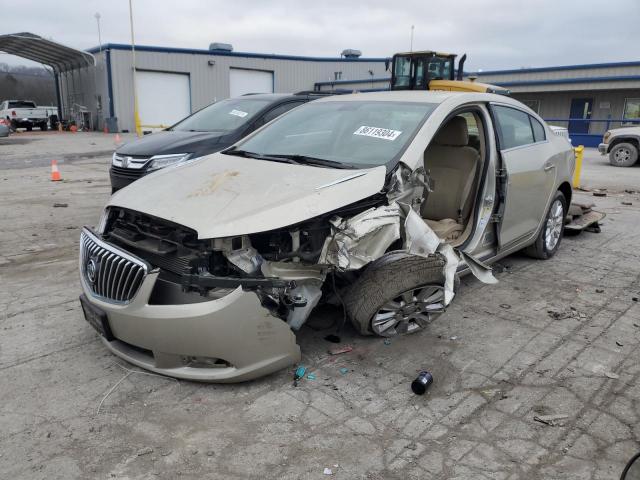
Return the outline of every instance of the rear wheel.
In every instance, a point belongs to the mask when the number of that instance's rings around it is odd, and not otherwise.
[[[48,128],[48,126],[46,122],[45,123],[41,123],[39,126],[40,130],[42,131],[46,131]]]
[[[32,131],[33,130],[33,126],[30,124],[26,126],[26,130],[28,131]]]
[[[548,210],[542,227],[535,242],[530,246],[525,249],[525,253],[534,258],[541,259],[547,259],[552,257],[558,250],[564,231],[564,225],[567,209],[566,200],[562,192],[557,191]]]
[[[403,252],[391,252],[370,264],[345,295],[345,305],[350,318],[355,328],[362,334],[389,337],[418,331],[425,327],[444,310],[444,258],[438,254],[426,258],[407,254]]]
[[[609,160],[611,165],[621,167],[630,167],[635,164],[638,158],[638,148],[634,144],[625,142],[616,144],[612,149],[609,155]]]

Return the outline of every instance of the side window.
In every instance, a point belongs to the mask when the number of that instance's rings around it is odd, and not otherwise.
[[[296,101],[298,102],[289,102],[281,105],[267,112],[263,117],[263,124],[265,124],[276,118],[286,112],[306,102]]]
[[[542,124],[537,120],[533,117],[530,116],[530,119],[533,130],[535,143],[536,142],[538,142],[546,140],[546,137],[544,128]]]
[[[507,107],[499,106],[493,106],[496,113],[499,129],[499,137],[501,149],[503,150],[534,143],[534,137],[529,115],[519,110]]]

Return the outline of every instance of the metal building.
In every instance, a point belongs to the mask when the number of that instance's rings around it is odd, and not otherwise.
[[[223,44],[212,44],[212,49],[206,50],[144,46],[135,46],[136,84],[140,119],[144,130],[152,130],[170,125],[187,115],[217,100],[249,93],[282,93],[313,89],[315,82],[380,76],[385,74],[385,58],[360,58],[357,51],[347,51],[339,58],[311,57],[235,52]],[[135,130],[133,93],[134,77],[131,45],[107,44],[89,50],[96,59],[95,84],[92,79],[93,71],[79,72],[66,81],[63,88],[75,92],[78,100],[91,105],[96,128],[102,128],[102,119],[117,118],[118,130]]]
[[[602,140],[602,135],[607,129],[640,123],[640,62],[609,63],[488,71],[466,74],[467,79],[476,77],[479,81],[504,87],[510,90],[512,96],[526,104],[552,124],[568,127],[574,145],[596,146]],[[383,75],[377,78],[364,78],[339,81],[323,81],[315,83],[315,88],[322,91],[338,88],[358,89],[362,91],[388,89],[389,85],[388,75]]]

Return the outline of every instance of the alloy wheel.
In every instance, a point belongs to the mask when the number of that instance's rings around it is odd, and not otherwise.
[[[550,209],[546,224],[545,237],[545,247],[547,251],[553,251],[560,239],[564,220],[564,209],[562,203],[558,198],[553,203]]]
[[[445,308],[444,301],[444,288],[440,285],[426,285],[403,292],[395,298],[388,301],[376,312],[371,322],[371,328],[375,334],[385,337],[414,332],[428,325],[434,317],[443,312]]]

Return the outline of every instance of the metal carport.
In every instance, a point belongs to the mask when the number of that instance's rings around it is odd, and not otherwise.
[[[58,104],[58,116],[62,121],[62,97],[60,89],[60,74],[66,72],[77,69],[95,66],[95,59],[92,54],[71,48],[28,32],[0,35],[0,51],[38,62],[51,67],[54,73],[56,93]]]

